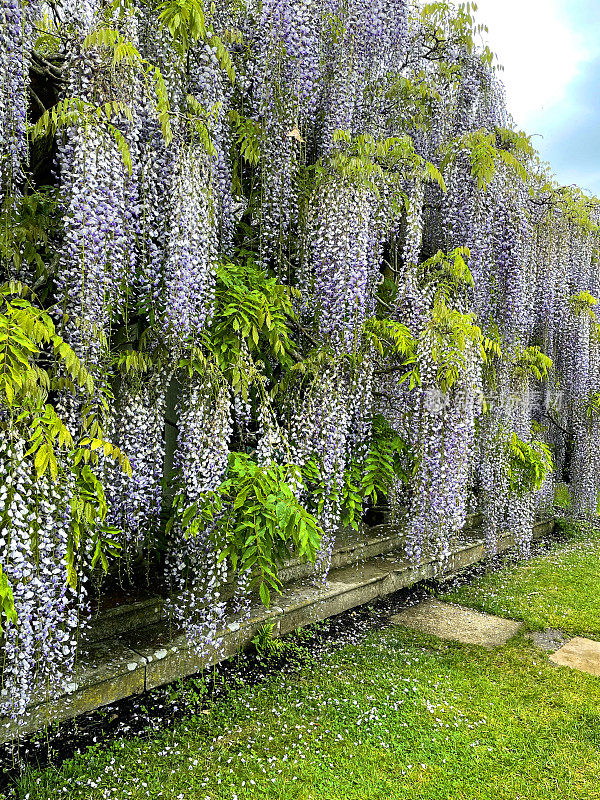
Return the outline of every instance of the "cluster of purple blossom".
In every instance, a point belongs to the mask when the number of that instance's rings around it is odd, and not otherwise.
[[[593,302],[600,292],[598,212],[552,199],[535,174],[528,182],[509,157],[510,136],[496,149],[494,166],[481,185],[468,136],[481,131],[489,151],[499,130],[509,125],[501,87],[486,62],[455,35],[457,25],[439,21],[440,5],[416,15],[403,0],[264,0],[259,9],[224,3],[206,14],[211,34],[190,43],[186,54],[148,9],[109,18],[93,0],[54,3],[68,29],[65,95],[96,106],[109,101],[127,104],[128,114],[84,115],[58,135],[56,166],[63,232],[54,285],[62,333],[102,386],[117,385],[115,407],[107,412],[107,433],[131,460],[132,476],[104,468],[110,522],[121,530],[125,552],[136,553],[159,528],[166,454],[164,424],[168,386],[180,379],[173,489],[183,507],[204,503],[226,478],[232,439],[256,440],[253,456],[261,466],[274,462],[296,464],[294,492],[318,517],[325,535],[316,561],[319,574],[326,577],[340,523],[344,479],[351,464],[361,464],[369,449],[374,413],[380,413],[413,451],[416,467],[408,488],[399,477],[387,497],[395,513],[408,504],[407,552],[415,562],[433,551],[443,565],[477,495],[490,548],[507,532],[527,547],[536,511],[552,502],[553,478],[538,491],[516,492],[511,483],[508,444],[513,433],[527,444],[542,435],[554,451],[557,474],[569,476],[576,513],[595,515],[600,484],[600,417],[600,346]],[[1,563],[12,584],[20,621],[6,628],[3,706],[22,714],[38,682],[57,684],[71,671],[82,588],[69,589],[65,577],[70,488],[67,479],[53,487],[18,466],[23,442],[0,446]],[[241,240],[267,272],[300,289],[297,350],[311,342],[301,382],[295,381],[278,407],[269,383],[282,367],[272,356],[247,398],[212,363],[203,372],[185,369],[202,349],[215,315],[217,262]],[[178,520],[171,529],[165,569],[173,591],[169,610],[204,655],[217,646],[231,580],[234,610],[243,617],[249,611],[249,575],[232,575],[216,541],[217,523],[209,518],[192,533]],[[20,191],[27,154],[27,82],[33,4],[0,0],[0,189]],[[535,343],[554,361],[552,376],[567,396],[562,410],[540,414],[527,402],[483,411],[480,400],[490,387],[525,398],[536,388],[536,371],[520,367],[523,353]],[[83,47],[85,36],[110,21],[162,73],[173,140],[167,144],[155,112],[156,86],[126,59],[115,65],[109,47]],[[372,345],[364,331],[376,315],[408,326],[414,346],[414,362]],[[470,280],[457,292],[448,274],[424,282],[420,266],[438,252],[467,246]],[[117,326],[127,351],[144,325],[146,372],[116,377],[109,352]],[[409,136],[413,150],[393,162],[372,154],[361,160],[360,146]],[[76,433],[81,423],[81,399],[63,392],[57,404]],[[427,400],[448,364],[453,372],[447,403],[436,409]],[[317,471],[319,502],[309,495],[298,468]],[[228,80],[216,42],[225,43],[237,80]],[[503,352],[497,358],[473,331],[474,321]],[[127,170],[115,131],[126,139],[131,163]],[[442,150],[444,180],[430,180]],[[252,361],[242,342],[241,373]],[[411,384],[402,372],[414,367],[419,380]]]
[[[110,510],[110,523],[123,532],[123,543],[126,548],[126,555],[137,553],[144,546],[149,546],[158,527],[162,501],[162,483],[165,454],[164,431],[166,404],[166,395],[170,379],[170,370],[164,370],[148,381],[122,379],[116,401],[114,413],[108,421],[107,434],[110,440],[117,441],[124,452],[129,454],[132,472],[131,477],[123,473],[118,464],[107,465],[105,478]]]
[[[226,608],[224,590],[228,573],[227,562],[219,558],[220,548],[215,536],[216,520],[209,521],[192,535],[177,519],[174,526],[173,542],[166,564],[171,593],[168,609],[173,619],[181,625],[199,653],[205,657],[213,656],[219,647],[218,632],[223,630]],[[179,428],[175,457],[175,466],[182,503],[187,507],[195,503],[201,505],[205,498],[217,490],[226,477],[229,447],[232,430],[231,407],[228,387],[197,374],[181,393],[178,411]],[[244,582],[236,587],[239,597],[247,596],[247,586]],[[239,608],[246,608],[246,604],[240,600]]]
[[[352,401],[348,393],[351,387],[341,358],[322,371],[305,387],[289,398],[292,408],[290,431],[291,462],[301,467],[311,460],[316,464],[319,471],[321,500],[317,505],[311,497],[303,497],[310,507],[320,505],[313,509],[318,515],[320,525],[324,533],[317,559],[317,571],[325,581],[329,569],[339,523],[341,508],[341,496],[345,470],[349,461],[351,440],[349,436],[352,422]],[[362,389],[355,385],[356,396],[352,400],[359,399]],[[368,383],[368,374],[362,380]]]
[[[85,574],[76,589],[72,587],[67,574],[69,532],[71,516],[69,485],[54,485],[49,478],[34,480],[25,457],[26,444],[23,440],[3,438],[0,444],[0,517],[2,521],[0,544],[3,568],[13,589],[14,601],[18,614],[17,622],[7,621],[4,628],[2,686],[0,693],[0,713],[18,717],[24,714],[28,703],[39,692],[60,690],[71,678],[75,661],[79,622],[79,613],[86,579]]]
[[[0,204],[10,192],[21,183],[28,160],[27,123],[28,103],[28,76],[31,50],[33,38],[32,19],[37,9],[36,5],[25,4],[17,0],[3,0],[0,4]]]

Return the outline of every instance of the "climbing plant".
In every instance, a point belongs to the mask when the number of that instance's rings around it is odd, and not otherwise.
[[[579,191],[554,184],[526,134],[514,129],[491,51],[479,48],[473,4],[294,0],[240,2],[97,0],[0,0],[0,397],[0,520],[0,621],[4,630],[1,711],[22,716],[38,688],[58,692],[72,679],[79,623],[106,572],[111,580],[160,582],[167,594],[167,608],[200,653],[214,652],[228,619],[247,620],[254,592],[267,605],[280,587],[279,569],[292,554],[315,563],[316,580],[325,580],[340,527],[352,527],[355,535],[383,509],[405,528],[409,559],[436,558],[442,567],[470,512],[481,511],[489,549],[507,532],[527,548],[536,513],[552,508],[556,481],[568,486],[575,516],[597,515],[600,472],[599,202]]]

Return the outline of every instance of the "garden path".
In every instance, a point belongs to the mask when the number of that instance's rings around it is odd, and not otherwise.
[[[550,655],[550,660],[558,665],[565,666],[585,672],[592,675],[600,676],[600,642],[581,637],[574,637],[555,652]]]
[[[427,600],[405,610],[391,618],[392,623],[419,631],[443,639],[456,641],[461,643],[493,647],[504,644],[522,629],[522,623],[473,610],[459,605],[446,603],[435,600]],[[600,642],[582,637],[571,638],[561,646],[561,637],[554,636],[555,647],[543,646],[545,650],[553,650],[549,655],[550,661],[560,666],[564,666],[594,675],[600,676]]]
[[[521,623],[480,612],[457,605],[445,603],[435,600],[428,600],[405,610],[390,619],[394,624],[403,625],[431,635],[464,643],[486,646],[496,646],[504,644],[522,628]]]

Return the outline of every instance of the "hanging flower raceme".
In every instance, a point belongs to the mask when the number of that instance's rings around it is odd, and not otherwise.
[[[481,324],[485,325],[494,319],[495,308],[493,306],[492,287],[495,271],[493,226],[495,208],[499,200],[492,186],[485,192],[477,192],[476,182],[472,175],[467,154],[461,153],[455,160],[450,173],[446,178],[448,193],[443,197],[445,234],[448,248],[467,247],[470,253],[469,268],[473,278],[473,309],[476,313]]]
[[[517,359],[511,363],[506,361],[498,367],[496,374],[496,388],[487,413],[482,417],[479,428],[479,449],[476,467],[480,491],[480,502],[487,548],[494,553],[503,537],[509,536],[524,554],[532,541],[535,511],[543,493],[548,491],[546,475],[552,470],[551,454],[546,444],[533,436],[534,423],[540,427],[536,418],[543,414],[546,402],[533,387],[533,372],[526,368],[527,354],[535,351],[517,352]]]
[[[124,557],[132,557],[139,553],[142,547],[151,543],[159,525],[162,497],[162,489],[165,455],[165,422],[166,396],[171,377],[169,369],[162,369],[154,375],[132,378],[123,376],[116,401],[116,408],[108,426],[109,439],[117,443],[122,452],[127,453],[131,467],[131,475],[125,474],[114,465],[108,464],[105,479],[110,508],[109,518],[112,525],[123,532]]]
[[[503,327],[504,336],[511,345],[517,342],[528,342],[532,331],[532,319],[531,298],[526,288],[532,280],[528,268],[531,263],[531,255],[527,251],[531,241],[531,230],[527,216],[523,209],[523,203],[516,204],[505,194],[498,197],[495,211],[494,238],[495,282],[500,288],[499,296],[502,300],[495,309],[495,318]]]
[[[361,357],[352,379],[352,383],[349,390],[349,418],[347,444],[349,456],[360,460],[365,456],[369,449],[372,426],[372,419],[374,403],[373,389],[375,360],[371,351],[367,350]]]
[[[211,178],[215,225],[221,252],[231,254],[240,206],[245,206],[242,200],[233,196],[233,170],[229,154],[233,145],[233,136],[228,120],[233,89],[227,77],[224,73],[215,54],[207,44],[198,54],[190,80],[194,97],[205,111],[209,119],[208,124],[210,140],[212,145],[211,166]]]
[[[298,143],[290,134],[290,123],[277,117],[270,119],[265,134],[265,141],[261,167],[262,190],[263,194],[260,216],[262,260],[267,268],[273,268],[279,279],[283,280],[287,279],[290,244],[289,238],[297,216],[297,197],[294,191],[294,181],[297,174],[299,160],[297,156]]]
[[[374,204],[374,198],[364,189],[332,181],[324,187],[313,200],[307,233],[305,262],[302,268],[301,287],[308,313],[309,309],[319,336],[330,343],[337,352],[350,352],[359,345],[362,325],[374,312],[374,289],[379,279],[379,265],[372,262],[379,254],[376,226],[373,216],[377,208]]]
[[[385,84],[385,76],[393,73],[403,61],[409,36],[408,4],[404,2],[389,2],[385,0],[370,3],[360,0],[344,3],[332,1],[323,16],[322,59],[326,80],[322,91],[323,121],[319,136],[320,148],[325,155],[333,149],[335,131],[342,130],[355,133],[387,134],[386,120],[376,113],[379,108],[378,100],[385,102],[379,93]],[[331,13],[338,21],[338,30],[328,25]]]
[[[475,444],[476,422],[481,410],[482,394],[481,360],[477,340],[468,340],[470,321],[459,316],[453,320],[456,326],[465,325],[465,352],[456,352],[453,341],[446,342],[436,333],[435,324],[425,330],[419,339],[418,359],[421,384],[420,392],[421,400],[414,416],[412,437],[415,442],[418,464],[414,480],[409,529],[407,533],[407,552],[417,564],[424,557],[435,557],[443,566],[450,555],[452,539],[463,528],[467,517]],[[454,362],[450,381],[443,373]]]
[[[33,43],[32,20],[38,6],[34,3],[30,4],[21,0],[3,0],[0,4],[0,204],[11,189],[17,187],[22,181],[24,176],[23,171],[28,159],[27,119],[30,53]]]
[[[580,294],[571,299],[571,324],[567,330],[570,334],[567,349],[566,366],[570,367],[564,374],[571,423],[573,452],[570,468],[572,499],[575,513],[584,518],[595,518],[598,514],[598,501],[600,489],[600,457],[598,453],[598,445],[600,441],[600,340],[598,324],[589,303],[595,299],[588,294]]]
[[[68,483],[52,484],[48,478],[33,479],[30,461],[24,457],[27,447],[26,442],[17,438],[6,437],[0,444],[0,517],[2,524],[0,535],[0,563],[12,589],[17,618],[6,623],[0,694],[0,713],[20,719],[31,702],[64,690],[66,683],[72,679],[78,634],[79,614],[84,586],[80,580],[76,589],[68,579],[69,546],[71,515],[70,501],[72,496]]]
[[[202,505],[218,488],[225,479],[228,465],[229,443],[232,431],[231,403],[228,388],[218,380],[196,373],[181,394],[178,410],[178,434],[174,463],[177,479],[176,513],[172,527],[166,569],[172,593],[168,606],[171,616],[184,627],[187,636],[198,652],[204,655],[214,654],[219,646],[218,632],[223,628],[226,609],[224,590],[227,577],[227,561],[218,559],[225,544],[217,540],[217,519],[211,519],[194,525],[193,531],[185,521],[184,511],[195,504],[196,512],[192,517],[197,521]],[[245,580],[237,588],[238,610],[244,608],[248,587]]]
[[[318,572],[325,581],[330,565],[335,539],[340,524],[341,496],[345,470],[348,461],[349,431],[351,420],[348,379],[341,362],[326,368],[298,394],[296,407],[292,414],[289,438],[292,463],[302,467],[311,461],[318,476],[320,498],[318,502],[317,516],[324,533],[316,563]],[[304,497],[305,501],[311,506],[311,497]]]
[[[61,171],[67,195],[64,217],[65,233],[57,288],[62,296],[65,337],[78,354],[92,364],[97,360],[102,349],[102,337],[108,334],[111,321],[123,302],[126,283],[130,270],[132,241],[126,219],[126,170],[116,145],[99,126],[86,127],[69,128],[59,152]]]
[[[278,423],[271,407],[263,396],[260,400],[257,414],[258,420],[256,459],[259,465],[268,465],[272,463],[286,463],[289,446],[284,433]]]
[[[269,0],[262,4],[260,25],[264,35],[263,45],[267,62],[273,72],[278,60],[283,59],[283,69],[279,71],[279,80],[290,93],[296,118],[312,119],[318,96],[318,82],[320,74],[320,29],[322,24],[320,3],[313,0],[302,2],[295,0]]]
[[[173,149],[166,146],[161,130],[155,120],[147,119],[146,124],[142,125],[143,137],[140,147],[140,177],[139,186],[140,208],[140,243],[139,268],[136,278],[136,295],[140,309],[150,316],[161,314],[162,302],[162,278],[165,264],[171,218],[171,194],[164,188],[170,186],[175,164],[175,156]]]
[[[171,348],[177,349],[185,342],[192,343],[209,323],[212,316],[214,302],[216,242],[208,159],[206,155],[200,148],[183,146],[179,154],[170,189],[171,203],[171,223],[168,231],[161,298],[161,316],[158,322],[165,340]]]

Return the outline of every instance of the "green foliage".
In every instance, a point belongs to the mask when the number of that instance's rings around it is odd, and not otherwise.
[[[99,436],[83,438],[76,447],[71,434],[47,400],[49,391],[57,386],[56,373],[38,365],[38,360],[43,351],[52,353],[55,360],[54,370],[59,369],[66,375],[72,388],[79,388],[90,397],[94,392],[94,383],[91,376],[69,345],[56,333],[54,324],[48,313],[32,305],[24,296],[26,289],[22,284],[12,282],[0,287],[0,407],[9,411],[9,424],[25,427],[30,447],[26,454],[33,456],[37,476],[41,477],[49,471],[53,479],[57,480],[59,469],[58,449],[72,450],[76,462],[93,460],[93,452],[101,448],[104,456],[114,458],[129,472],[130,467],[125,454]]]
[[[586,399],[586,411],[588,418],[600,415],[600,392],[592,392]]]
[[[38,190],[30,194],[6,196],[0,210],[0,264],[7,266],[9,272],[18,272],[25,266],[33,267],[34,273],[43,274],[48,270],[50,262],[56,256],[52,244],[53,237],[57,230],[57,193],[53,187],[42,187]]]
[[[73,469],[76,491],[70,503],[71,511],[70,535],[67,547],[67,581],[73,588],[77,585],[76,553],[87,536],[91,536],[92,570],[99,563],[106,574],[108,570],[108,559],[120,556],[119,531],[105,524],[108,508],[102,484],[89,465],[84,464],[79,467],[75,465]]]
[[[131,154],[126,140],[120,129],[109,121],[114,117],[121,117],[128,121],[132,121],[131,111],[125,102],[119,101],[108,101],[99,106],[77,98],[67,98],[62,100],[43,113],[31,131],[32,139],[49,136],[54,136],[58,130],[74,125],[81,126],[101,125],[103,130],[113,139],[127,169],[130,175],[132,170]]]
[[[529,137],[503,128],[498,128],[490,133],[484,130],[469,131],[451,142],[447,147],[442,160],[441,168],[442,172],[452,163],[459,154],[464,153],[468,155],[472,176],[476,180],[478,190],[485,190],[493,179],[499,164],[502,164],[524,182],[528,179],[526,164],[533,154]]]
[[[420,283],[424,286],[435,286],[436,295],[444,297],[446,301],[454,297],[457,293],[473,286],[474,284],[472,275],[468,267],[468,260],[471,252],[465,247],[458,247],[447,254],[439,250],[435,255],[420,264],[418,269]]]
[[[572,506],[572,497],[569,488],[566,484],[562,483],[556,486],[554,497],[554,506],[567,512]]]
[[[227,478],[215,492],[208,493],[202,501],[187,505],[184,495],[179,494],[174,501],[174,514],[168,524],[167,532],[176,524],[180,525],[186,537],[194,535],[209,522],[215,523],[215,539],[220,551],[220,559],[228,558],[234,570],[241,574],[250,573],[264,605],[269,607],[271,590],[279,591],[280,584],[277,571],[293,554],[303,560],[314,561],[323,534],[316,520],[297,500],[294,491],[300,480],[300,470],[293,465],[270,464],[262,467],[242,453],[230,453]]]
[[[420,382],[419,377],[416,352],[416,342],[411,332],[407,326],[394,320],[371,318],[365,321],[363,328],[363,336],[364,346],[372,349],[386,360],[391,359],[390,371],[403,373],[399,379],[399,385],[408,380],[411,389]]]
[[[161,70],[143,57],[131,41],[127,39],[116,29],[107,27],[101,27],[88,34],[83,43],[83,48],[107,49],[112,51],[112,58],[111,67],[113,71],[123,64],[127,64],[143,79],[148,97],[153,98],[155,109],[165,141],[168,145],[172,140],[172,133],[170,121],[170,107],[167,89]]]
[[[476,46],[476,35],[487,30],[484,25],[476,24],[474,13],[477,9],[477,3],[471,2],[456,4],[442,0],[437,2],[424,3],[420,9],[420,14],[425,45],[429,45],[433,49],[436,61],[444,56],[448,57],[453,47],[472,53]],[[489,48],[485,47],[481,56],[484,62],[491,64],[492,56]]]
[[[483,335],[481,329],[475,324],[476,316],[472,313],[463,313],[447,305],[445,298],[441,295],[436,301],[426,325],[422,336],[428,340],[428,351],[436,368],[438,385],[443,392],[448,393],[458,381],[466,363],[467,352],[469,348],[475,348],[483,359]]]
[[[382,415],[376,415],[373,420],[371,441],[368,453],[364,459],[352,461],[345,474],[342,496],[342,524],[352,526],[357,532],[366,504],[375,506],[382,497],[386,499],[397,480],[406,484],[415,467],[415,461],[405,442],[389,425]]]
[[[56,19],[49,13],[44,13],[37,16],[36,23],[36,29],[35,50],[49,54],[54,54],[60,49],[60,28]]]
[[[106,554],[116,555],[117,546],[114,541],[115,532],[103,525],[108,510],[102,486],[89,465],[98,463],[98,455],[117,462],[127,474],[132,474],[127,456],[103,437],[95,413],[84,410],[84,435],[77,442],[51,404],[47,402],[49,391],[60,386],[81,392],[93,400],[96,392],[91,375],[71,348],[56,332],[53,321],[47,312],[34,306],[24,297],[28,289],[19,283],[12,282],[0,287],[0,409],[5,412],[0,425],[1,435],[21,439],[26,446],[24,458],[30,460],[32,472],[38,481],[46,477],[60,485],[65,481],[74,488],[71,501],[71,519],[67,552],[67,580],[73,587],[77,582],[77,553],[85,537],[92,536],[94,566],[99,561],[107,569]]]
[[[549,376],[549,372],[553,365],[552,359],[542,352],[538,346],[530,346],[518,351],[512,366],[512,373],[515,378],[520,379],[525,379],[532,377],[539,381],[547,380]]]
[[[153,368],[157,366],[157,359],[149,353],[139,349],[126,349],[118,352],[115,356],[115,365],[122,374],[127,374],[140,376],[149,373]]]
[[[267,622],[257,630],[255,635],[251,640],[258,654],[265,656],[269,659],[275,658],[279,658],[285,655],[292,649],[289,642],[284,637],[275,637],[274,632],[275,622],[272,620]]]
[[[78,98],[66,97],[45,111],[32,129],[32,138],[54,136],[58,130],[72,125],[99,126],[113,139],[127,169],[131,174],[132,164],[128,143],[119,126],[122,121],[132,122],[130,107],[124,101],[115,99],[96,105]],[[102,26],[88,33],[83,42],[83,48],[110,52],[110,68],[113,72],[127,68],[142,78],[147,96],[151,99],[167,145],[172,141],[171,117],[173,113],[170,106],[167,88],[161,70],[142,56],[134,44],[114,27]],[[159,20],[171,33],[176,48],[183,58],[195,41],[202,40],[212,49],[231,82],[235,82],[235,71],[226,46],[207,20],[201,0],[166,0],[159,5]],[[186,120],[209,156],[215,153],[210,134],[210,118],[217,110],[206,111],[192,95],[188,95]],[[121,14],[131,8],[127,0],[116,0],[112,5],[111,12]],[[230,32],[232,42],[239,39],[234,32]],[[112,22],[115,18],[109,14],[107,18]],[[127,80],[125,76],[121,76],[122,82]]]
[[[193,95],[188,94],[186,99],[188,108],[188,121],[190,126],[194,133],[195,140],[199,142],[205,152],[210,156],[216,156],[216,151],[211,136],[211,123],[214,121],[220,110],[220,103],[215,104],[208,112]]]
[[[343,484],[339,495],[329,496],[321,480],[321,464],[317,458],[310,459],[302,468],[302,474],[310,497],[319,513],[323,510],[326,500],[339,502],[342,524],[359,531],[361,520],[367,506],[374,506],[383,498],[387,498],[397,483],[406,484],[414,473],[416,462],[409,448],[396,431],[392,429],[383,416],[377,414],[373,419],[369,448],[365,456],[351,460],[345,471]]]
[[[314,636],[315,624],[308,628],[300,628],[290,634],[280,637],[274,636],[275,620],[270,620],[258,628],[252,642],[259,656],[263,656],[268,660],[286,658],[296,658],[297,660],[305,658],[308,652],[304,640]]]
[[[407,197],[399,188],[402,179],[413,178],[435,182],[442,191],[446,191],[445,183],[440,172],[434,164],[426,161],[416,153],[412,139],[407,135],[378,140],[370,135],[360,135],[353,137],[347,132],[339,130],[334,133],[334,141],[338,146],[327,161],[316,167],[317,184],[327,176],[332,174],[340,177],[346,182],[364,187],[378,196],[383,185],[394,185],[398,190],[398,198],[392,201],[392,208],[397,212],[401,210],[400,202],[407,204]]]
[[[192,43],[201,39],[206,41],[208,36],[203,4],[202,0],[166,0],[159,5],[159,20],[170,32],[174,40],[183,52],[187,52]]]
[[[4,615],[6,621],[15,624],[17,621],[17,615],[14,603],[14,598],[11,586],[2,568],[2,564],[0,564],[0,635],[3,631],[2,624],[2,615]]]
[[[256,263],[251,253],[242,253],[241,263],[225,262],[217,267],[216,303],[212,326],[203,340],[203,345],[234,390],[247,398],[250,385],[264,373],[272,374],[272,361],[289,368],[294,362],[294,345],[291,338],[290,324],[295,318],[292,301],[297,292],[269,277]]]
[[[600,228],[597,221],[597,212],[600,206],[600,199],[593,197],[589,197],[579,188],[575,186],[557,186],[553,184],[547,184],[546,188],[550,190],[550,203],[558,212],[562,214],[584,232],[591,233],[598,232]]]
[[[418,280],[431,299],[431,305],[426,323],[416,339],[405,326],[385,320],[368,321],[365,327],[367,337],[380,355],[395,357],[396,361],[389,367],[389,371],[397,371],[406,368],[401,381],[410,379],[409,389],[420,384],[420,359],[423,353],[436,364],[438,386],[445,392],[449,392],[459,379],[464,368],[469,350],[475,350],[481,361],[485,361],[488,351],[496,351],[496,345],[484,336],[473,313],[463,313],[465,294],[473,285],[473,280],[468,264],[470,253],[467,247],[459,247],[448,253],[439,251],[418,266]],[[380,342],[387,331],[387,344],[384,348]]]
[[[510,436],[508,445],[509,457],[509,475],[511,490],[520,496],[538,490],[543,484],[547,477],[554,469],[552,455],[550,449],[544,442],[537,440],[528,443],[520,439],[514,431]]]
[[[493,54],[487,47],[481,48],[481,34],[488,30],[482,25],[476,23],[474,15],[475,3],[456,4],[448,2],[423,3],[418,9],[419,19],[410,32],[405,58],[400,71],[386,76],[387,83],[386,100],[391,118],[396,120],[396,129],[426,129],[430,127],[438,111],[443,92],[442,87],[451,92],[458,89],[463,78],[463,60],[456,58],[456,53],[479,57],[486,66],[492,66]]]
[[[133,170],[128,142],[119,127],[124,122],[132,122],[131,110],[125,101],[112,99],[98,105],[78,98],[66,97],[45,111],[31,130],[32,139],[57,135],[57,131],[70,126],[99,126],[114,142],[129,173]],[[170,144],[173,137],[170,118],[171,112],[166,84],[160,69],[143,57],[133,43],[112,27],[99,27],[87,35],[83,42],[84,49],[108,50],[111,54],[110,69],[114,72],[125,67],[135,71],[145,85],[146,95],[153,100],[154,109],[166,143]],[[190,118],[191,123],[197,125],[198,114],[196,109]],[[204,138],[206,146],[210,147],[210,139]]]
[[[177,703],[178,706],[186,709],[186,711],[196,711],[200,705],[204,704],[208,691],[206,675],[202,674],[196,677],[188,677],[184,679],[180,678],[175,684],[168,685],[166,689],[167,693],[167,702],[170,704]],[[207,714],[206,709],[202,709],[202,713]]]
[[[231,83],[235,83],[235,70],[228,51],[221,38],[216,35],[206,16],[202,0],[164,0],[159,5],[159,21],[170,33],[176,48],[182,53],[187,53],[195,42],[202,40],[213,49],[221,67],[227,75]]]
[[[575,316],[589,315],[593,319],[595,319],[594,307],[598,304],[598,299],[586,291],[582,291],[577,294],[573,295],[569,298],[569,307]]]
[[[401,358],[408,364],[414,360],[415,346],[415,341],[409,328],[405,325],[394,320],[386,319],[370,318],[364,323],[363,334],[366,343],[370,345],[382,356],[393,356]]]
[[[496,147],[500,152],[505,151],[511,153],[525,161],[534,157],[536,152],[531,141],[532,137],[526,134],[525,132],[503,127],[496,127],[494,130]],[[510,167],[511,163],[509,160],[508,164]]]
[[[438,89],[433,81],[429,81],[422,72],[414,76],[395,76],[391,79],[386,92],[386,99],[395,109],[401,125],[404,121],[408,117],[415,129],[425,129],[429,126],[442,98]]]
[[[255,166],[260,162],[265,135],[264,126],[259,122],[249,118],[233,109],[229,111],[228,117],[230,122],[235,129],[237,145],[239,149],[241,157],[251,166]]]
[[[50,348],[74,383],[89,394],[93,392],[93,380],[72,349],[56,332],[54,324],[48,313],[32,305],[25,297],[28,289],[18,282],[10,282],[0,287],[0,406],[21,410],[43,406],[52,383],[48,370],[39,367],[35,360],[45,346]]]
[[[494,326],[492,330],[488,332],[488,335],[484,336],[482,343],[484,352],[486,357],[485,361],[488,363],[494,359],[502,360],[504,357],[500,334],[496,326]]]

